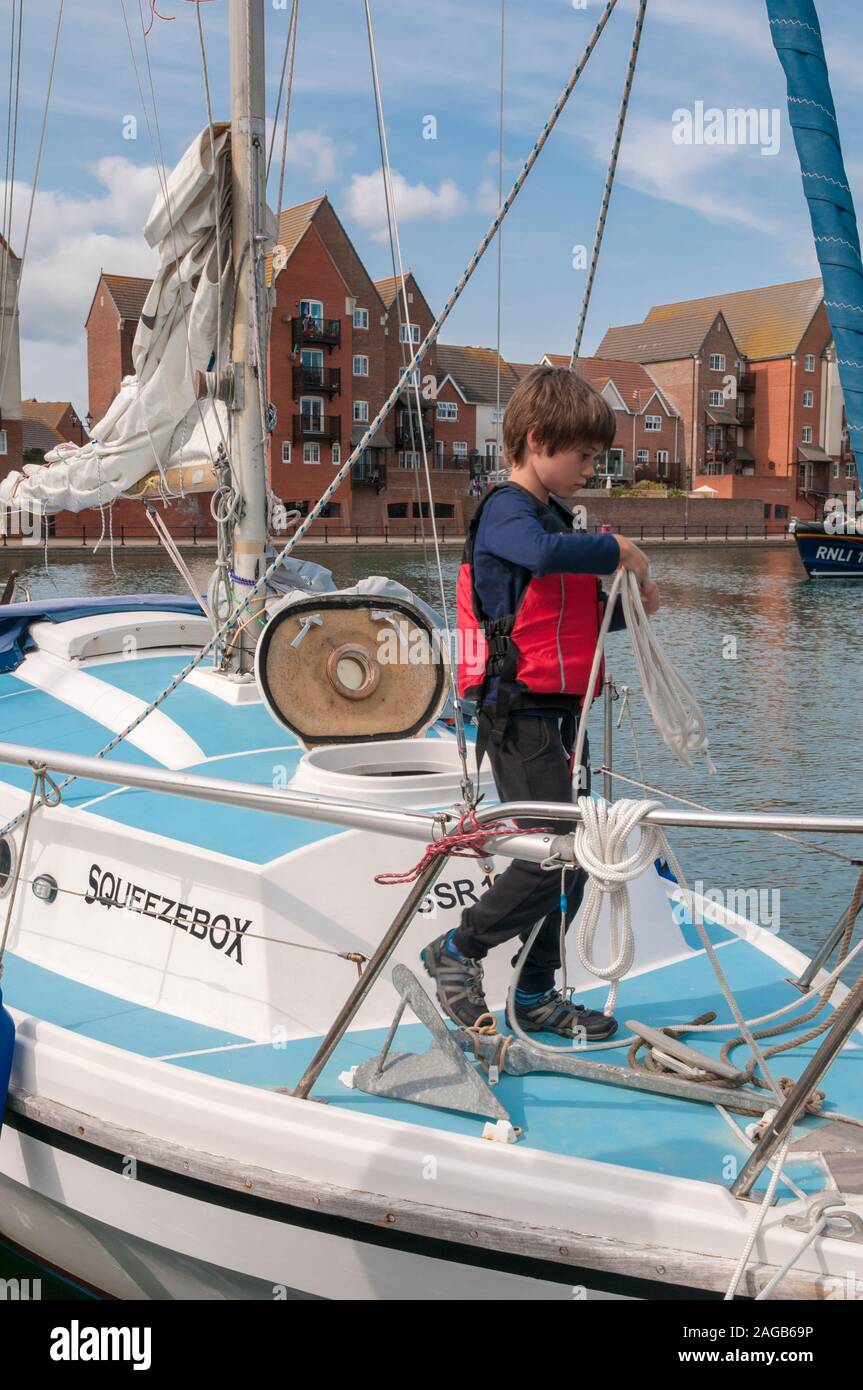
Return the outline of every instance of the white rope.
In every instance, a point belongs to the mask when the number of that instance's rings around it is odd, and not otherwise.
[[[655,826],[642,825],[638,846],[630,853],[627,846],[630,835],[647,813],[659,806],[658,802],[623,800],[611,804],[585,796],[581,798],[582,818],[575,828],[574,855],[589,876],[576,943],[578,957],[583,967],[598,978],[612,982],[604,1010],[607,1014],[613,1013],[619,980],[631,971],[635,955],[635,948],[628,883],[647,869],[657,856],[661,836]],[[604,966],[595,959],[595,944],[603,903],[607,898],[610,918],[611,959]]]
[[[724,1301],[732,1301],[738,1286],[750,1259],[755,1243],[774,1197],[776,1190],[792,1139],[793,1130],[788,1135],[779,1154],[761,1205],[756,1214],[746,1243],[728,1289],[725,1294]]]
[[[709,756],[706,724],[695,694],[665,655],[654,634],[644,610],[636,577],[632,572],[619,569],[616,573],[607,600],[587,688],[589,693],[595,690],[616,598],[620,593],[628,633],[646,701],[654,723],[662,740],[680,762],[691,768],[693,755],[703,753],[707,759],[709,772],[716,770]],[[575,767],[580,769],[591,701],[587,696],[583,701],[575,752]]]
[[[591,259],[574,343],[570,361],[570,370],[575,370],[580,352],[583,334],[590,302],[618,160],[636,67],[647,1],[641,0],[636,18],[629,61],[625,78],[613,147],[603,192]]]

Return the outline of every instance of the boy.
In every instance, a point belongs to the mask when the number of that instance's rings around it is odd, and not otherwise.
[[[605,603],[598,575],[610,575],[620,566],[636,572],[646,613],[659,608],[658,589],[648,578],[648,557],[626,538],[572,532],[572,515],[554,496],[570,497],[593,474],[595,455],[610,448],[617,428],[613,410],[600,394],[570,370],[537,366],[521,382],[511,397],[504,419],[504,447],[511,480],[487,493],[470,527],[458,588],[461,691],[478,699],[477,759],[488,749],[500,801],[573,801],[572,760],[581,700],[595,698],[586,691]],[[554,985],[559,964],[561,874],[515,859],[476,904],[463,912],[460,925],[427,945],[420,955],[435,983],[440,1006],[459,1026],[470,1027],[489,1009],[483,993],[482,960],[490,948],[518,936],[523,944],[538,920],[544,920],[522,972],[515,1000],[516,1019],[524,1030],[603,1040],[617,1031],[617,1020],[564,998]],[[579,869],[568,872],[566,927],[581,904],[586,875]],[[589,753],[586,741],[577,794],[589,794]],[[572,822],[555,822],[556,831],[571,831]],[[614,612],[611,628],[622,627],[622,613]]]

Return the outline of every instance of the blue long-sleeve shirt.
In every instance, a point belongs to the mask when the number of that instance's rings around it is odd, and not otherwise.
[[[484,616],[488,621],[515,612],[518,601],[530,579],[552,573],[612,574],[620,563],[620,546],[613,534],[590,535],[583,532],[573,532],[558,510],[542,503],[516,483],[495,492],[484,505],[474,544],[473,561],[475,589]],[[610,624],[611,631],[625,626],[621,605],[618,599]],[[497,679],[489,681],[486,704],[496,697]],[[554,712],[549,706],[540,712]]]

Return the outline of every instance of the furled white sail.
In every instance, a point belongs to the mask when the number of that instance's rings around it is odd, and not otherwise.
[[[213,153],[209,128],[191,143],[155,199],[143,231],[148,244],[159,249],[160,264],[143,308],[133,346],[134,375],[126,378],[105,416],[94,426],[91,440],[81,448],[65,444],[47,454],[45,464],[25,465],[23,473],[12,471],[0,484],[0,504],[37,513],[81,510],[111,502],[155,470],[172,478],[201,476],[228,430],[225,406],[212,400],[196,401],[195,373],[215,367],[218,317],[221,311],[223,356],[230,341],[231,213],[230,126],[215,127]]]

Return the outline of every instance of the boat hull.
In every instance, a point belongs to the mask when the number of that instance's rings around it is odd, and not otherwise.
[[[832,578],[863,579],[863,535],[829,534],[821,523],[806,522],[797,524],[793,533],[800,558],[809,578]]]

